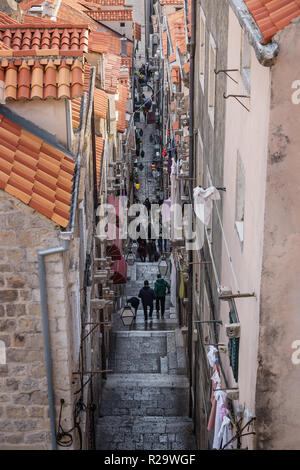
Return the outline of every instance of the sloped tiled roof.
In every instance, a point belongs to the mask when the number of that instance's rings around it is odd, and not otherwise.
[[[179,66],[173,66],[172,68],[171,77],[172,75],[172,80],[174,84],[180,82],[180,73]]]
[[[53,23],[50,23],[36,26],[32,24],[27,25],[19,24],[0,26],[0,39],[9,47],[13,50],[13,56],[35,55],[39,56],[52,54],[53,55],[76,56],[88,51],[88,32],[87,25],[69,25],[57,23],[54,28]]]
[[[116,94],[118,89],[118,83],[121,65],[122,65],[121,57],[117,55],[111,54],[106,54],[105,58],[106,62],[105,71],[105,91],[108,93]]]
[[[70,57],[65,59],[60,57],[54,58],[32,58],[11,60],[8,58],[0,58],[0,78],[5,84],[5,97],[10,100],[27,99],[46,99],[50,98],[55,99],[70,98],[74,98],[82,95],[83,91],[82,61]]]
[[[97,183],[97,187],[99,187],[100,182],[100,178],[101,164],[103,155],[104,143],[104,139],[101,137],[97,136],[95,137],[96,149],[96,165]]]
[[[75,162],[63,152],[23,129],[23,128],[0,114],[0,188],[23,202],[61,226],[66,227],[69,221],[73,186],[73,181],[75,166]]]
[[[182,5],[183,7],[183,0],[160,0],[160,4],[163,6],[165,5],[176,6],[180,6]]]
[[[186,49],[186,40],[185,23],[185,19],[184,10],[182,9],[174,13],[168,15],[168,21],[171,39],[174,53],[170,55],[169,59],[170,63],[176,60],[176,45],[183,54]]]
[[[141,41],[141,25],[135,22],[134,25],[134,37],[137,41]]]
[[[274,35],[279,31],[283,29],[290,24],[290,21],[300,16],[300,0],[244,0],[247,7],[257,24],[264,38],[264,43],[269,42]]]
[[[128,9],[124,10],[103,10],[97,9],[99,10],[87,10],[87,14],[91,17],[97,21],[119,21],[117,22],[124,21],[133,21],[133,11]]]
[[[117,130],[120,132],[125,132],[126,128],[126,116],[127,104],[127,100],[129,96],[129,91],[127,86],[122,86],[124,85],[119,84],[118,88],[119,98],[116,102],[116,110],[118,111]]]
[[[0,25],[18,24],[20,23],[16,20],[12,18],[3,12],[0,11]]]
[[[84,0],[83,3],[93,3],[102,6],[121,6],[125,5],[126,0],[91,0],[88,2],[85,1],[87,0]]]

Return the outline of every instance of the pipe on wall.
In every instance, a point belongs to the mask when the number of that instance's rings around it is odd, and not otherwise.
[[[189,162],[189,188],[190,198],[193,194],[193,181],[192,179],[194,175],[194,157],[195,159],[194,150],[194,72],[195,42],[195,20],[196,0],[192,0],[191,5],[191,16],[192,20],[191,29],[190,58],[190,82],[189,86],[190,104],[189,142],[189,151],[190,155]],[[193,265],[189,264],[189,292],[188,296],[189,300],[188,309],[188,345],[189,367],[190,392],[189,401],[189,415],[192,416],[192,385],[193,387],[192,378],[192,347],[193,343],[192,339],[193,331]],[[190,263],[193,263],[193,253],[190,249],[188,258]]]

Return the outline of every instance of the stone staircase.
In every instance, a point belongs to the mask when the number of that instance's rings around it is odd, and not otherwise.
[[[196,450],[192,422],[188,417],[188,402],[189,384],[186,374],[186,365],[182,334],[178,328],[165,331],[114,331],[113,336],[112,352],[109,361],[109,368],[115,372],[108,376],[103,387],[100,414],[97,426],[97,449],[110,450]]]

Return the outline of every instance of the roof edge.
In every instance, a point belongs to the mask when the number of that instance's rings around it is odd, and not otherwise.
[[[260,30],[252,15],[250,13],[244,1],[245,0],[228,0],[229,3],[238,19],[239,22],[242,28],[246,33],[250,43],[253,47],[255,51],[257,59],[262,65],[266,67],[270,67],[274,65],[277,56],[279,52],[279,45],[274,41],[264,45],[261,43],[264,39]]]

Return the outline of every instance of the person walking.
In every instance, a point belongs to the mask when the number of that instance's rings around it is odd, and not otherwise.
[[[161,274],[157,274],[157,279],[154,286],[154,292],[156,299],[156,311],[158,319],[159,317],[159,311],[161,311],[161,315],[162,319],[164,317],[165,309],[165,302],[166,291],[167,289],[169,295],[170,293],[170,286],[168,282],[161,277]]]
[[[151,262],[155,261],[155,256],[156,248],[154,243],[152,239],[150,239],[147,244],[147,249],[149,260],[149,262]]]
[[[152,318],[153,308],[153,304],[155,297],[154,291],[149,285],[149,283],[146,279],[144,282],[144,286],[140,291],[138,295],[139,298],[141,298],[144,312],[144,317],[145,321],[147,320],[147,316],[148,312],[147,311],[149,306],[150,311],[149,312],[149,318]]]
[[[127,303],[131,305],[135,310],[135,316],[137,316],[138,307],[140,302],[139,298],[138,298],[134,296],[127,300]]]
[[[147,246],[145,241],[144,240],[140,240],[142,241],[139,241],[138,253],[142,262],[144,262],[146,261],[147,251]]]

